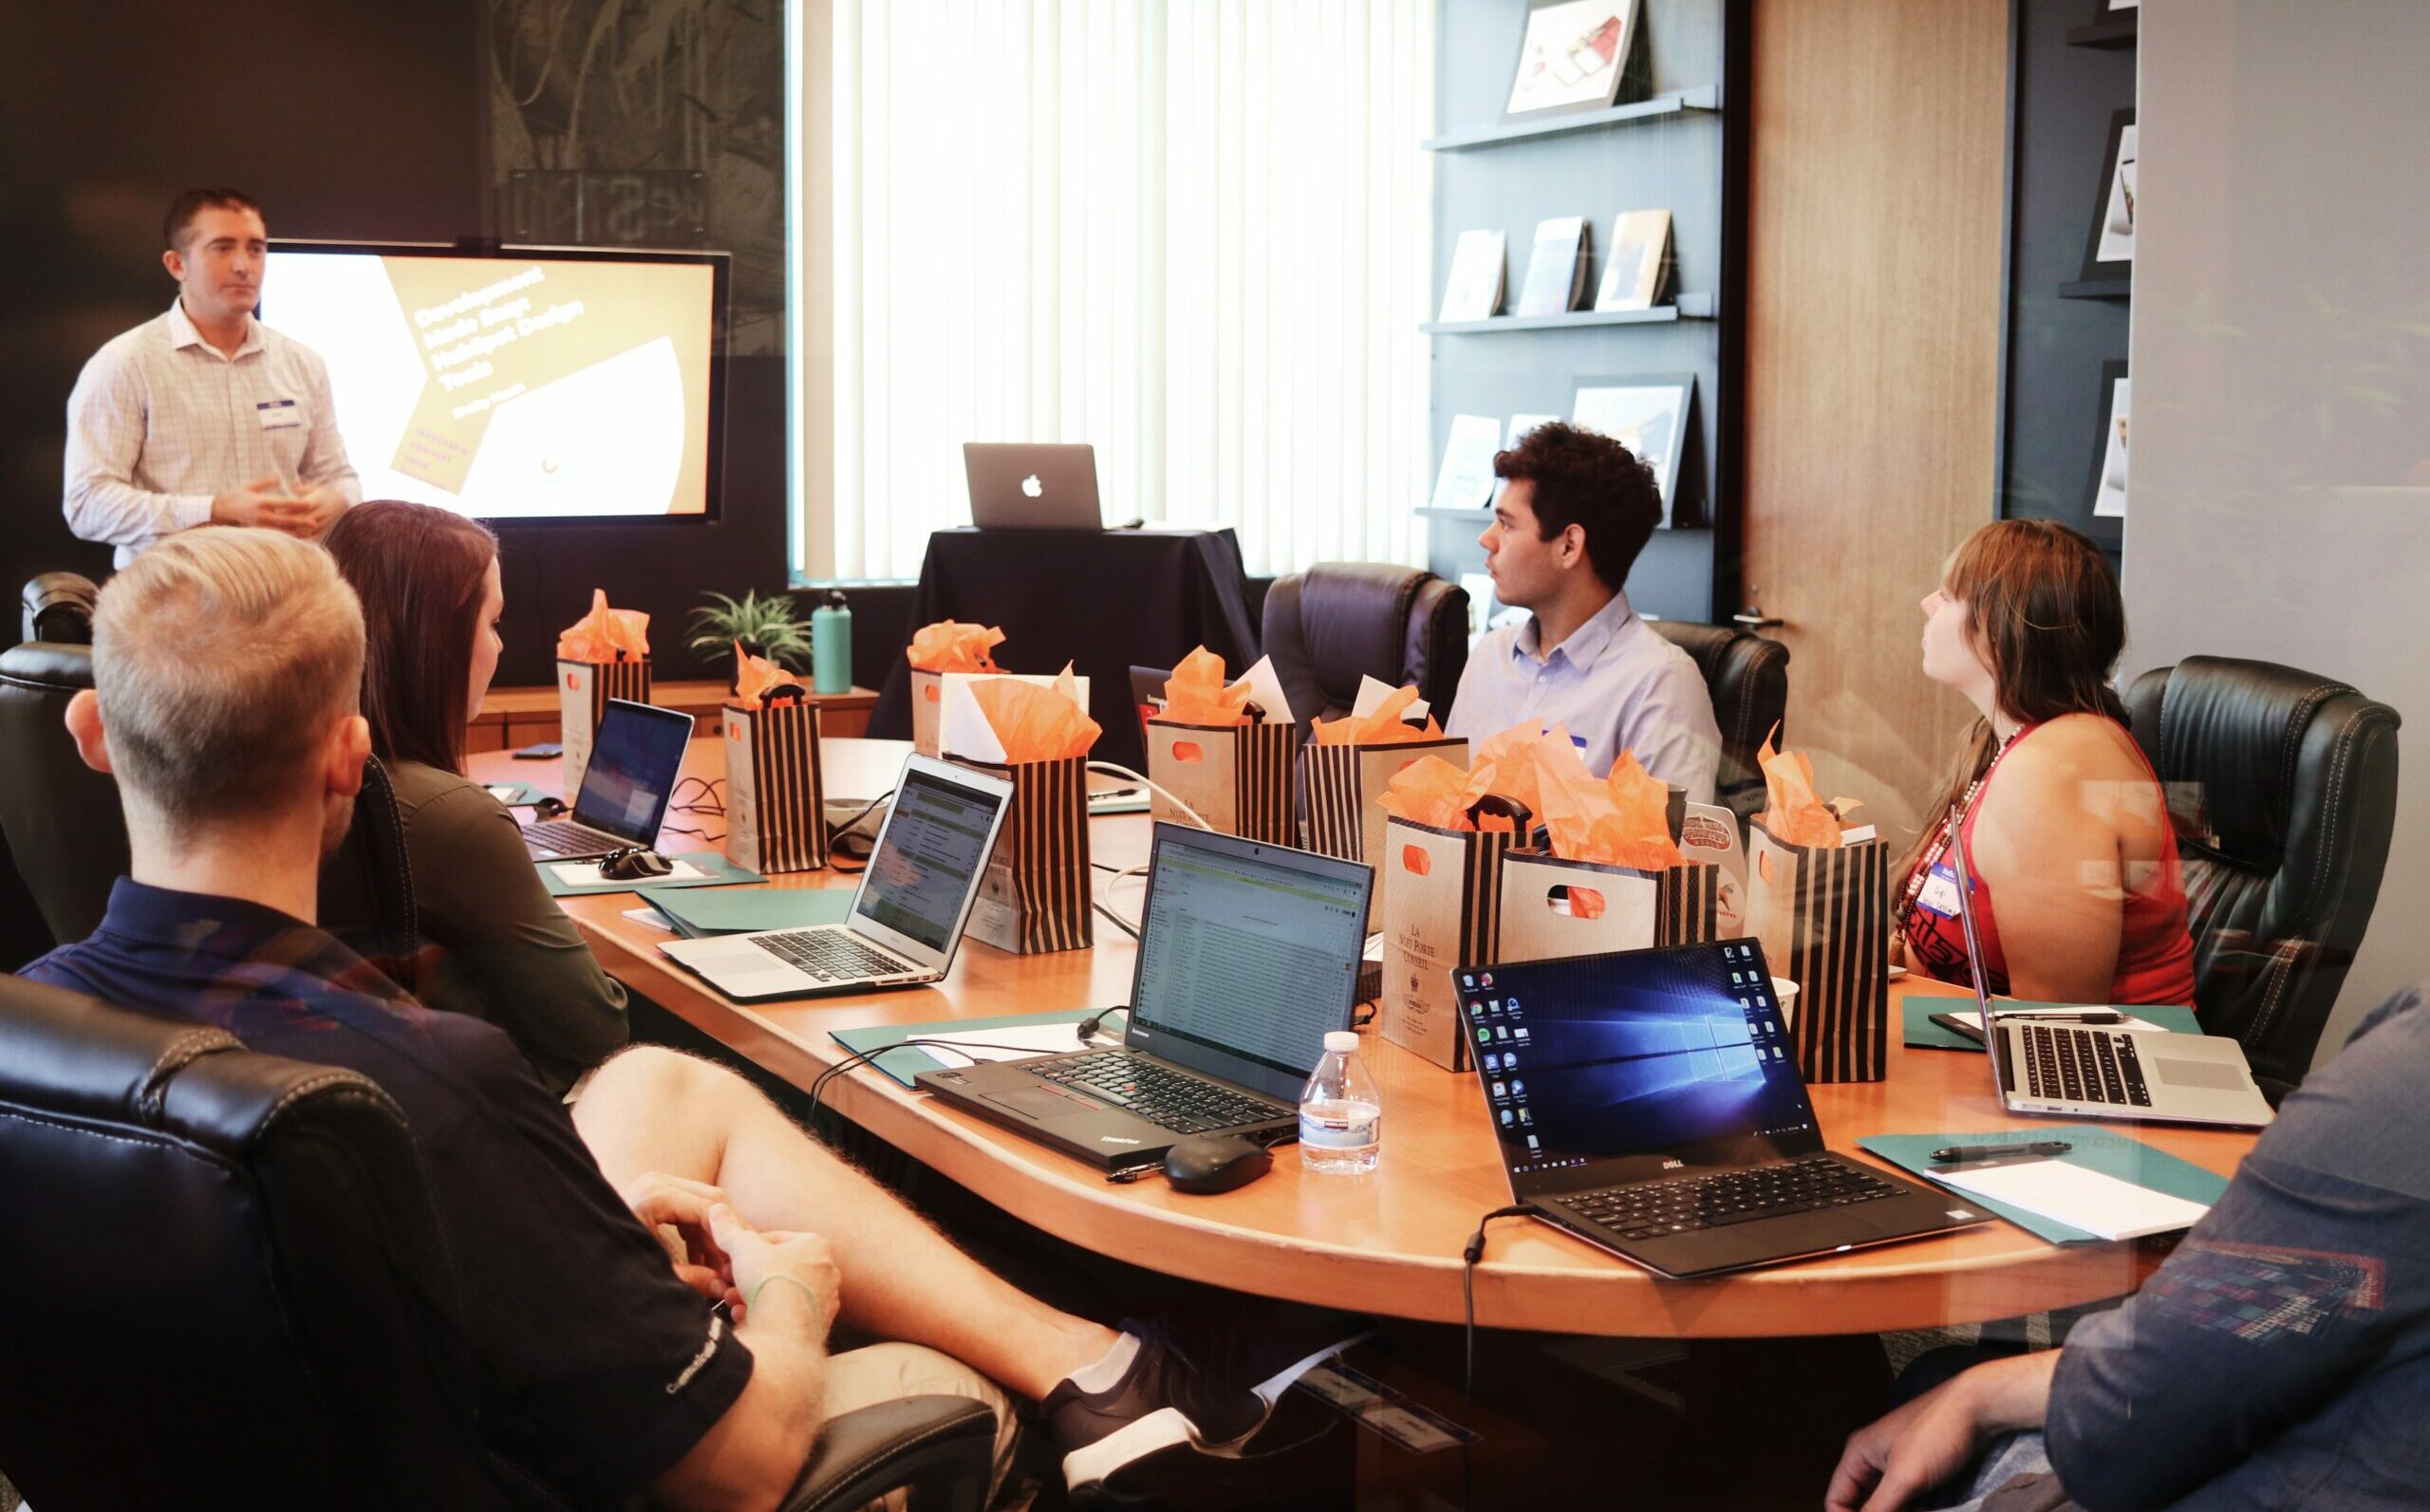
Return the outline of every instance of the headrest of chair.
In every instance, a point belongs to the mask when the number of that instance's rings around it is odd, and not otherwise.
[[[23,640],[29,642],[47,641],[67,644],[90,644],[92,620],[99,590],[89,578],[67,570],[40,573],[26,584],[20,596],[23,608]]]
[[[2137,679],[2128,700],[2136,733],[2165,780],[2198,784],[2201,822],[2226,852],[2244,857],[2271,857],[2285,846],[2309,730],[2325,704],[2359,694],[2349,685],[2273,663],[2196,655]],[[2178,793],[2173,805],[2183,816],[2191,794]]]
[[[320,1086],[352,1082],[385,1102],[375,1084],[356,1073],[269,1055],[225,1054],[245,1049],[230,1032],[114,1006],[97,999],[12,976],[0,975],[0,1102],[101,1121],[154,1129],[225,1148],[240,1148],[295,1093]]]
[[[1419,588],[1431,574],[1421,569],[1376,563],[1318,563],[1303,573],[1299,598],[1302,640],[1307,649],[1310,667],[1329,695],[1354,695],[1361,674],[1379,666],[1395,667],[1403,663],[1411,607]]]
[[[30,641],[0,651],[0,681],[46,691],[72,692],[94,687],[92,651],[88,644]]]

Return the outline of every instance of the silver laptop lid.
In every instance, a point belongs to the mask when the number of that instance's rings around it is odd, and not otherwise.
[[[1007,443],[969,443],[964,445],[965,468],[974,524],[983,529],[1070,529],[1094,531],[1103,528],[1093,446],[1083,444]]]
[[[1014,792],[1009,781],[915,754],[906,760],[885,822],[856,893],[849,922],[851,927],[916,963],[942,971],[949,965]]]
[[[655,846],[694,726],[692,715],[620,699],[606,703],[571,814],[576,822],[644,847]]]

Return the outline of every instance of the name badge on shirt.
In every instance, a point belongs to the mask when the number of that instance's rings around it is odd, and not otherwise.
[[[258,402],[256,406],[257,416],[261,427],[265,432],[302,427],[304,423],[303,415],[296,401],[290,398]]]
[[[1954,917],[1959,909],[1959,893],[1956,880],[1947,862],[1936,862],[1928,873],[1926,882],[1917,896],[1917,905],[1944,918]]]

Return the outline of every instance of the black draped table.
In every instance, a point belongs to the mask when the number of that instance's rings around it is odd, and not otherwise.
[[[1091,713],[1104,730],[1094,755],[1142,771],[1146,750],[1128,675],[1132,664],[1168,668],[1201,644],[1224,657],[1228,673],[1237,677],[1256,657],[1260,639],[1247,608],[1245,573],[1237,539],[1232,530],[1138,530],[1094,532],[962,528],[932,533],[915,593],[908,629],[948,619],[999,626],[1006,634],[996,659],[1006,671],[1053,674],[1068,662],[1091,681]],[[907,663],[898,651],[883,684],[869,731],[875,737],[909,738],[910,716]]]

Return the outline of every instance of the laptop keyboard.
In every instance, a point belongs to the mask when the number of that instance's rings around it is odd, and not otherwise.
[[[830,981],[897,975],[917,969],[890,955],[869,947],[845,930],[814,929],[750,936],[753,943],[820,980]]]
[[[539,849],[558,853],[597,852],[623,848],[631,843],[570,820],[558,819],[533,824],[523,831],[527,842]]]
[[[1589,1221],[1630,1240],[1649,1240],[1752,1221],[1870,1202],[1900,1194],[1905,1188],[1834,1155],[1822,1154],[1776,1165],[1623,1186],[1565,1196],[1560,1203]]]
[[[2146,1107],[2153,1102],[2140,1063],[2133,1034],[2062,1030],[2044,1025],[2020,1025],[2027,1090],[2038,1098]]]
[[[1231,1091],[1222,1085],[1163,1067],[1123,1051],[1105,1051],[1055,1059],[1030,1068],[1044,1079],[1083,1091],[1170,1131],[1186,1135],[1265,1122],[1288,1116],[1290,1110]]]

